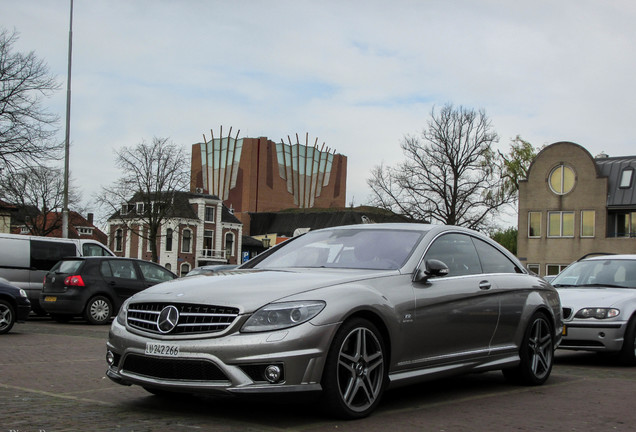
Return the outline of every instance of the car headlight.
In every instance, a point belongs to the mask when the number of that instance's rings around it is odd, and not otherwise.
[[[125,300],[120,309],[117,315],[116,319],[117,323],[123,326],[125,326],[126,322],[128,307],[130,300],[131,299],[126,299],[128,300]]]
[[[25,290],[23,289],[19,289],[19,295],[22,297],[27,298],[28,296]]]
[[[604,319],[617,317],[620,313],[620,309],[610,308],[584,308],[575,313],[575,318],[580,318],[584,319],[589,318]]]
[[[326,304],[324,301],[296,301],[290,302],[273,303],[265,306],[258,310],[246,321],[241,330],[244,332],[258,332],[278,330],[295,326],[310,320],[323,310]]]

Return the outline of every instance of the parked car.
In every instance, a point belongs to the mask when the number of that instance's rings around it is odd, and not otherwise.
[[[583,350],[618,354],[619,360],[628,365],[636,365],[636,255],[607,255],[586,258],[573,263],[560,273],[552,282],[559,293],[563,307],[564,327],[563,339],[560,349]]]
[[[42,288],[42,281],[47,272],[62,258],[73,256],[115,256],[108,248],[95,240],[58,238],[0,233],[0,277],[4,278],[10,283],[25,290],[31,302],[32,309],[39,314],[45,314],[40,306],[39,299]]]
[[[136,259],[112,257],[74,257],[60,260],[44,278],[44,284],[40,298],[40,304],[56,321],[65,322],[78,315],[83,315],[86,320],[93,324],[105,324],[119,309],[123,301],[138,292],[158,283],[174,279],[176,275],[158,264]]]
[[[16,322],[22,322],[26,321],[31,310],[31,305],[25,290],[9,284],[6,279],[0,278],[0,334],[4,334],[10,331]]]
[[[196,267],[187,273],[186,277],[200,275],[215,275],[225,271],[232,270],[238,267],[238,265],[230,264],[220,264],[216,265],[208,265]]]
[[[447,226],[408,224],[368,224],[311,231],[279,245],[240,266],[241,270],[210,278],[184,278],[145,290],[126,301],[112,325],[107,346],[108,377],[123,385],[137,384],[157,394],[211,392],[238,395],[273,394],[321,391],[326,409],[343,418],[363,418],[374,410],[386,388],[462,373],[502,370],[508,380],[536,386],[548,380],[562,329],[560,301],[555,289],[539,277],[529,274],[515,257],[492,240],[471,230]]]

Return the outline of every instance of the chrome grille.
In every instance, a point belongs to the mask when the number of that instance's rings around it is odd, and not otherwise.
[[[238,315],[239,311],[237,308],[209,305],[195,304],[163,303],[138,303],[129,305],[127,313],[127,321],[128,325],[134,328],[148,332],[159,334],[184,334],[217,333],[223,331],[232,324]],[[163,332],[159,330],[158,321],[162,310],[169,306],[175,306],[180,314],[175,328],[169,332]]]

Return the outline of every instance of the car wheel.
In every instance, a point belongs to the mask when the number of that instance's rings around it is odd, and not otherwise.
[[[519,352],[520,356],[520,364],[515,368],[507,369],[503,370],[504,376],[509,381],[525,385],[541,385],[548,379],[553,365],[554,355],[554,343],[551,324],[545,314],[537,311],[531,318],[525,332]]]
[[[9,332],[13,326],[15,322],[16,318],[15,312],[13,306],[8,302],[4,300],[0,300],[0,334],[4,334]]]
[[[87,304],[84,315],[87,321],[92,324],[104,324],[108,323],[112,313],[112,305],[111,301],[107,298],[103,296],[95,296],[90,299]]]
[[[331,346],[326,360],[322,383],[323,387],[323,403],[329,412],[339,417],[351,419],[365,417],[373,411],[379,402],[387,380],[387,372],[385,362],[385,349],[381,334],[371,322],[363,319],[354,319],[344,323],[338,331]]]
[[[622,348],[619,354],[619,361],[623,364],[628,366],[632,366],[636,365],[636,316],[634,316],[629,320],[624,336],[624,340]]]

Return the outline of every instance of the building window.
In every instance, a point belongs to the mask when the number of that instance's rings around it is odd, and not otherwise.
[[[169,227],[166,231],[166,246],[165,248],[167,252],[168,252],[172,251],[173,235],[173,230],[170,228]]]
[[[616,237],[632,237],[636,236],[636,212],[632,212],[630,213],[622,213],[616,214],[616,221],[615,219],[616,227]]]
[[[184,229],[182,235],[182,245],[181,252],[186,253],[190,253],[191,251],[192,235],[192,231],[188,229]]]
[[[182,277],[188,274],[190,270],[190,266],[189,263],[182,263],[180,269],[180,276]]]
[[[171,271],[171,265],[170,263],[166,263],[165,266],[166,269]]]
[[[567,266],[565,263],[564,265],[558,264],[547,264],[546,267],[546,275],[550,276],[554,276],[559,274],[562,270],[566,268]]]
[[[206,206],[205,209],[205,222],[213,222],[215,221],[214,216],[214,212],[215,208],[210,206]]]
[[[225,242],[226,258],[229,258],[230,256],[234,256],[234,246],[233,248],[234,240],[234,234],[232,233],[226,233],[225,238]]]
[[[136,204],[136,213],[139,214],[143,214],[144,212],[144,203],[142,202]]]
[[[117,229],[115,233],[115,243],[114,248],[116,252],[122,252],[123,248],[123,233],[122,229]]]
[[[581,213],[581,237],[595,237],[595,211],[591,210],[582,210]]]
[[[619,187],[620,188],[629,188],[631,187],[634,169],[632,168],[627,168],[622,171],[621,176]]]
[[[555,193],[559,195],[563,195],[569,193],[573,189],[575,182],[575,176],[574,172],[571,168],[567,166],[562,164],[554,168],[550,174],[549,179],[549,183],[551,190]]]
[[[529,212],[528,221],[528,237],[537,238],[541,236],[541,212]]]
[[[527,267],[528,270],[536,274],[536,275],[540,275],[540,265],[538,264],[528,264]]]
[[[204,230],[203,246],[204,252],[203,250],[203,255],[209,257],[213,255],[213,231],[211,230]]]
[[[548,221],[549,225],[548,230],[548,237],[574,237],[574,212],[548,212]]]

